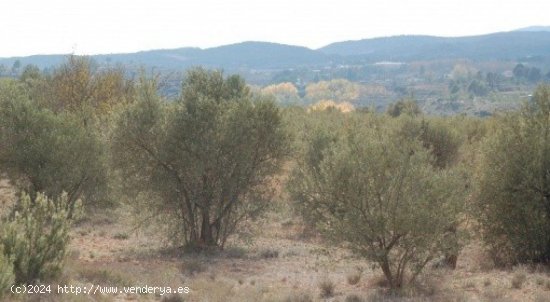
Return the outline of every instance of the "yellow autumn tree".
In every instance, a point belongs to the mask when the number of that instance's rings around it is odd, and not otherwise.
[[[53,75],[43,82],[41,86],[34,87],[38,90],[39,102],[56,112],[63,111],[67,111],[74,112],[90,108],[95,112],[100,114],[109,112],[116,104],[129,101],[133,92],[133,86],[132,81],[126,79],[123,68],[114,68],[104,69],[97,67],[90,58],[81,56],[69,56],[65,62],[53,71]]]
[[[346,113],[351,112],[355,110],[355,107],[349,102],[345,102],[337,103],[331,100],[323,100],[314,104],[309,107],[308,111],[321,111],[333,109],[334,110],[338,110],[342,112],[342,113]]]
[[[298,94],[298,90],[295,85],[289,82],[275,84],[264,87],[260,90],[262,94],[270,95],[274,96],[277,102],[284,105],[297,104],[300,102],[300,98]]]
[[[356,101],[361,97],[362,91],[362,87],[360,84],[354,83],[344,79],[336,79],[328,81],[322,81],[310,84],[306,88],[306,97],[313,103],[324,100],[330,100],[336,103],[348,102],[352,103]]]

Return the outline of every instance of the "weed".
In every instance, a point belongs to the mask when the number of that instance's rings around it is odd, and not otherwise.
[[[266,249],[262,251],[261,250],[260,257],[264,259],[276,258],[279,256],[279,252],[278,250],[270,249]]]
[[[104,269],[98,270],[88,269],[80,272],[81,278],[91,283],[104,285],[109,286],[129,286],[133,284],[133,282],[130,278],[119,273]]]
[[[512,276],[511,283],[512,288],[519,289],[521,289],[526,280],[526,274],[522,272],[517,272]]]
[[[320,293],[321,297],[325,298],[332,297],[334,294],[335,285],[331,280],[327,279],[322,279],[318,284],[318,285],[320,289]]]
[[[353,294],[351,294],[347,296],[346,297],[344,301],[347,302],[362,302],[364,301],[360,296]]]
[[[181,296],[177,294],[173,294],[166,296],[161,299],[161,302],[184,302],[184,298]]]
[[[127,240],[129,238],[129,234],[125,233],[118,233],[114,235],[113,238],[119,240]]]
[[[201,261],[197,259],[191,259],[182,264],[182,273],[183,273],[187,275],[192,275],[203,272],[205,268]]]
[[[347,280],[348,284],[353,285],[355,285],[360,281],[361,277],[361,272],[359,271],[351,273],[350,272],[347,276]]]
[[[227,258],[241,259],[246,258],[247,250],[243,248],[239,247],[230,247],[225,250],[225,254]]]
[[[287,302],[313,302],[313,300],[309,293],[301,292],[294,292],[292,293],[291,293],[282,301]]]

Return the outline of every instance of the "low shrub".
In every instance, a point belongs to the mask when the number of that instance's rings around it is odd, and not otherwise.
[[[13,213],[3,227],[0,238],[4,248],[3,255],[12,261],[15,278],[15,282],[19,284],[28,284],[38,280],[44,280],[58,276],[62,269],[70,238],[69,231],[73,219],[80,215],[82,207],[80,202],[77,202],[71,219],[69,211],[65,205],[68,201],[68,197],[65,193],[55,202],[39,192],[33,201],[27,193],[22,193],[15,206]]]

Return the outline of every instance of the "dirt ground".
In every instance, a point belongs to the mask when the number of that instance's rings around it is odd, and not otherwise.
[[[97,210],[73,229],[69,255],[64,273],[52,289],[57,292],[57,285],[79,286],[83,288],[111,288],[116,286],[119,293],[71,294],[51,294],[39,296],[16,295],[9,297],[8,301],[229,301],[438,301],[550,301],[550,273],[546,268],[522,267],[499,269],[492,267],[479,242],[474,241],[464,249],[459,258],[456,270],[432,267],[427,269],[418,284],[399,297],[386,296],[381,271],[368,262],[357,258],[340,248],[327,248],[318,237],[307,233],[300,222],[282,207],[270,213],[261,224],[252,224],[255,233],[245,241],[235,237],[223,252],[204,254],[181,254],[175,249],[171,249],[162,244],[161,238],[153,228],[135,230],[129,208],[122,206],[114,210]],[[159,288],[155,294],[120,293],[124,288],[145,286],[155,287],[186,288],[190,291],[178,296],[161,293]],[[0,205],[4,210],[14,194],[4,180],[0,185]]]

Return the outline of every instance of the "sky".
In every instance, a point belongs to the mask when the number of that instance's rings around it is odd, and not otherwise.
[[[263,41],[305,46],[314,49],[339,41],[407,34],[417,34],[443,36],[464,36],[511,30],[533,25],[550,25],[550,1],[544,0],[408,0],[323,0],[311,1],[289,0],[206,0],[194,1],[172,0],[0,0],[0,57],[23,56],[37,54],[102,54],[185,47],[198,47],[205,48],[246,41]]]

